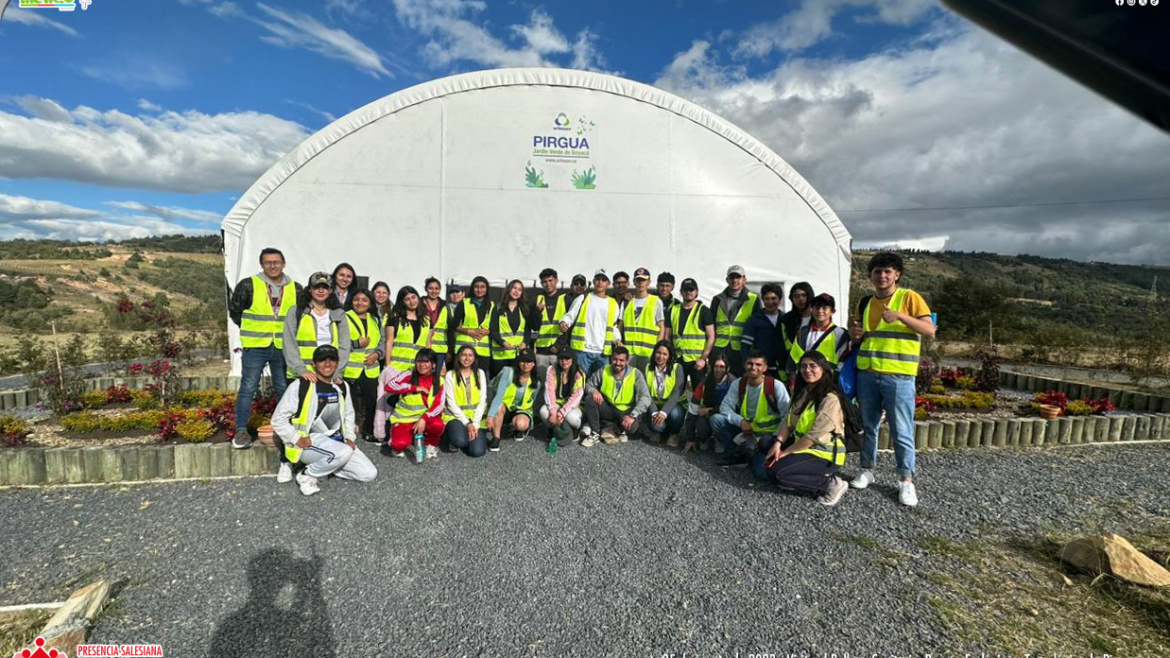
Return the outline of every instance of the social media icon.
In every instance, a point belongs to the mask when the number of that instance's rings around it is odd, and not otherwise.
[[[1147,3],[1147,0],[1138,0],[1139,5],[1144,7]]]

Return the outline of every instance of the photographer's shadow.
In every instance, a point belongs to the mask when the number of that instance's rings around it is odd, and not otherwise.
[[[248,568],[249,598],[240,609],[221,621],[212,639],[209,656],[216,658],[267,656],[281,657],[294,656],[335,657],[337,652],[321,587],[321,574],[324,561],[320,556],[307,559],[295,557],[289,550],[273,548],[257,554],[250,560]]]

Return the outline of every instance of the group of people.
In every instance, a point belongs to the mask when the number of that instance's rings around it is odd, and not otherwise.
[[[271,421],[284,447],[278,482],[296,480],[306,495],[318,492],[320,479],[330,475],[364,481],[376,477],[377,469],[355,445],[359,435],[395,457],[405,457],[413,442],[422,441],[421,459],[436,458],[443,449],[478,457],[499,449],[504,437],[523,442],[539,424],[546,428],[550,447],[622,443],[638,437],[688,452],[715,447],[724,466],[750,465],[757,477],[816,496],[824,505],[836,505],[850,486],[862,490],[874,482],[878,429],[884,412],[894,441],[900,502],[915,506],[913,429],[914,389],[922,337],[933,337],[934,327],[926,302],[914,291],[898,286],[904,263],[896,253],[877,253],[867,266],[874,292],[860,300],[848,329],[835,325],[836,300],[803,281],[789,287],[790,311],[781,314],[782,286],[770,282],[751,292],[742,266],[728,268],[725,288],[703,305],[695,279],[683,278],[675,299],[673,274],[659,273],[653,292],[649,270],[594,274],[591,290],[579,273],[563,291],[556,271],[548,267],[539,274],[541,290],[530,307],[521,280],[509,281],[499,304],[489,299],[488,279],[476,276],[468,290],[448,284],[444,301],[440,281],[428,278],[422,295],[412,286],[401,287],[393,301],[386,282],[358,290],[355,268],[342,262],[332,273],[315,272],[303,288],[284,274],[284,255],[270,247],[260,253],[261,272],[238,282],[231,296],[230,314],[238,325],[242,349],[242,374],[236,409],[236,428],[246,427],[263,370],[268,367],[279,402]],[[856,362],[856,404],[865,430],[858,474],[847,482],[839,473],[845,461],[844,431],[848,400],[838,385],[838,371],[848,359]],[[250,436],[240,430],[232,437],[235,448],[248,448]],[[353,397],[361,397],[359,433]]]

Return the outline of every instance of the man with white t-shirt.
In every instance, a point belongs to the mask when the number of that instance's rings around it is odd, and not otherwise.
[[[640,372],[644,371],[649,364],[656,344],[666,337],[664,306],[658,296],[649,293],[650,273],[646,268],[638,268],[634,273],[635,293],[620,314],[623,345],[630,351],[630,367]]]
[[[782,285],[775,283],[766,283],[761,287],[760,298],[762,306],[751,315],[745,325],[742,341],[741,354],[741,363],[754,349],[766,355],[767,363],[766,374],[775,378],[781,378],[781,369],[784,364],[784,346],[779,329],[779,323],[782,316],[780,309],[783,292]]]
[[[618,309],[616,301],[607,294],[610,281],[605,269],[598,269],[594,276],[594,289],[591,293],[577,297],[561,320],[560,327],[562,332],[570,331],[570,347],[577,356],[579,368],[587,375],[604,366],[615,344],[620,344],[622,335],[617,325],[618,317]]]

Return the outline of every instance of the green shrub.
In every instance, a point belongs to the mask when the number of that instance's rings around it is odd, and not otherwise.
[[[68,432],[79,434],[85,434],[103,431],[116,433],[156,429],[164,415],[162,411],[140,411],[126,414],[110,416],[101,416],[88,412],[83,412],[69,415],[61,418],[61,426]]]
[[[180,422],[176,425],[176,430],[180,438],[190,443],[198,443],[203,442],[210,438],[214,433],[214,428],[211,422],[205,419],[194,417],[188,417],[187,419]]]
[[[956,379],[955,383],[958,388],[962,390],[975,390],[976,384],[975,377],[968,375],[963,375]]]
[[[62,428],[71,433],[91,433],[99,430],[99,417],[95,414],[87,412],[81,412],[63,417],[60,421]]]
[[[236,392],[216,389],[207,390],[187,391],[182,393],[179,398],[181,403],[187,406],[194,407],[211,407],[223,404],[225,400],[230,400],[234,402],[236,396]]]
[[[996,404],[994,394],[971,391],[964,391],[959,396],[936,395],[929,395],[923,396],[930,404],[932,409],[953,410],[971,409],[976,410],[989,410]]]
[[[1094,410],[1093,406],[1087,402],[1080,400],[1073,400],[1068,402],[1064,412],[1067,416],[1088,416],[1093,414]]]
[[[82,395],[81,400],[85,409],[97,409],[105,406],[108,402],[108,396],[105,390],[88,391]]]
[[[157,397],[148,391],[140,389],[134,389],[131,394],[131,400],[134,406],[141,410],[154,409],[158,408],[159,404]]]
[[[28,435],[32,433],[28,423],[11,415],[4,415],[0,417],[0,446],[11,448],[19,447],[25,443]]]

